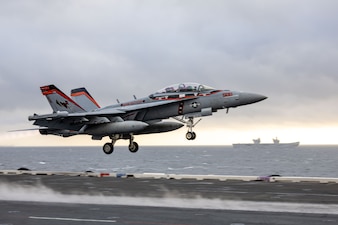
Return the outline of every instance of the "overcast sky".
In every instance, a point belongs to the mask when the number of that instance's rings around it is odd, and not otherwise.
[[[34,1],[2,0],[0,4],[0,110],[0,145],[39,145],[50,144],[71,145],[76,144],[83,145],[90,144],[100,145],[105,142],[91,141],[90,137],[64,139],[57,137],[40,136],[35,132],[6,133],[7,130],[33,127],[26,117],[34,113],[51,113],[51,108],[39,91],[40,86],[53,83],[67,94],[73,88],[85,86],[102,106],[115,103],[117,98],[121,101],[131,100],[133,94],[141,98],[169,84],[191,81],[206,84],[217,88],[254,92],[270,97],[263,102],[231,110],[227,115],[223,110],[210,117],[206,117],[195,129],[198,136],[196,142],[189,142],[184,139],[185,129],[166,134],[136,137],[139,144],[159,144],[158,139],[164,144],[230,144],[234,142],[251,142],[252,138],[261,137],[262,141],[271,142],[272,137],[277,136],[283,141],[300,141],[304,144],[338,144],[338,2],[334,0],[316,1],[261,0],[205,1],[194,0],[112,1],[68,1]]]

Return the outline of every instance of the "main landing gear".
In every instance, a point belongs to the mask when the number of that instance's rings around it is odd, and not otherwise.
[[[186,134],[186,139],[189,140],[195,140],[196,138],[196,134],[197,133],[193,132],[193,127],[195,127],[201,120],[200,118],[195,124],[194,121],[194,117],[189,117],[188,120],[184,120],[184,118],[181,118],[175,117],[173,118],[183,123],[185,123],[188,128],[188,132]]]
[[[110,136],[110,137],[112,141],[111,143],[105,143],[103,146],[103,151],[105,154],[109,154],[113,153],[114,149],[114,144],[115,144],[117,140],[122,139],[129,139],[129,144],[128,148],[130,152],[135,153],[138,151],[139,147],[138,143],[133,141],[134,140],[134,136],[131,134],[130,133],[127,137],[119,134],[118,134]]]

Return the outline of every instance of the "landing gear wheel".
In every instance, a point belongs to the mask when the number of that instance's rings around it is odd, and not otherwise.
[[[139,147],[137,143],[136,142],[132,142],[129,146],[129,151],[133,153],[136,153],[138,151]]]
[[[194,117],[188,117],[188,119],[185,118],[185,116],[182,116],[182,118],[174,117],[173,118],[183,123],[185,123],[188,128],[188,132],[186,134],[186,139],[189,140],[195,140],[196,138],[196,134],[197,133],[193,132],[193,128],[202,120],[200,118],[195,124],[194,121]]]
[[[111,154],[114,150],[114,145],[113,147],[112,143],[107,143],[103,145],[103,150],[105,154]]]
[[[196,138],[196,133],[194,132],[192,132],[193,136],[192,140],[195,140]]]
[[[189,140],[194,140],[196,137],[196,133],[194,132],[187,132],[186,134],[186,138]]]

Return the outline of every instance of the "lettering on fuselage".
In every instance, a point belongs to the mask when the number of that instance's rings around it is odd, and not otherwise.
[[[228,97],[233,96],[233,93],[231,92],[226,92],[228,93],[223,93],[223,97]]]

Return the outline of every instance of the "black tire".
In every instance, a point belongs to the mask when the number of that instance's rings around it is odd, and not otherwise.
[[[196,138],[196,133],[194,132],[192,132],[192,139],[190,140],[195,140]]]
[[[114,150],[114,145],[113,147],[112,143],[107,143],[103,145],[103,152],[106,154],[111,154]]]
[[[189,140],[193,140],[193,132],[187,132],[186,135],[186,139]]]
[[[132,142],[129,146],[130,147],[128,147],[130,152],[135,153],[138,151],[139,147],[139,146],[136,142]]]
[[[196,137],[196,133],[194,132],[187,132],[186,135],[186,139],[189,140],[194,140]]]

